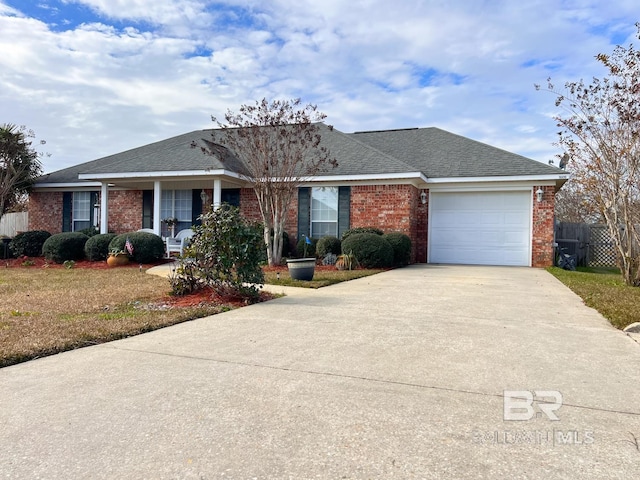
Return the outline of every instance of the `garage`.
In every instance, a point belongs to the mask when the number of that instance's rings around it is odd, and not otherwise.
[[[461,192],[431,192],[429,202],[429,233],[428,246],[430,263],[529,266],[531,262],[531,190],[523,191]]]

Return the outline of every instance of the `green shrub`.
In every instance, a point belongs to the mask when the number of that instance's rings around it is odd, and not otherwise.
[[[283,233],[283,242],[282,255],[283,257],[287,257],[291,256],[291,248],[290,239],[288,234],[285,230]],[[272,238],[274,233],[272,229],[271,233],[271,237],[272,235]],[[266,246],[265,248],[265,259],[266,257]]]
[[[296,252],[292,252],[289,235],[286,231],[282,233],[283,235],[282,257],[287,258],[291,257]],[[266,249],[266,245],[264,245],[263,251],[261,255],[261,263],[266,265],[268,261],[267,253]],[[272,239],[274,233],[272,228],[271,233]],[[264,238],[263,241],[264,244]]]
[[[302,258],[310,258],[316,256],[316,251],[317,239],[309,238],[311,244],[306,243],[306,237],[302,237],[298,242],[296,248],[297,257]]]
[[[135,262],[140,263],[152,263],[164,257],[165,251],[165,246],[163,240],[158,236],[154,234],[146,232],[132,232],[115,236],[109,243],[109,250],[125,250],[126,240],[128,237],[133,247],[133,253],[132,257]]]
[[[68,260],[78,260],[84,258],[84,247],[89,237],[83,233],[77,232],[65,232],[50,236],[45,241],[42,248],[42,253],[46,259],[60,264]]]
[[[338,256],[341,252],[341,241],[337,237],[331,236],[324,236],[317,241],[316,248],[316,254],[319,258],[323,258],[330,253]]]
[[[394,254],[393,265],[396,266],[404,266],[409,264],[411,260],[411,251],[412,247],[410,238],[407,235],[400,232],[391,232],[383,235],[383,238],[387,240],[392,246]]]
[[[376,227],[358,227],[347,230],[342,234],[341,239],[343,241],[351,235],[353,234],[368,233],[376,234],[381,236],[384,232],[380,229]]]
[[[368,268],[383,268],[392,266],[394,255],[393,248],[389,242],[380,235],[373,233],[355,233],[348,236],[342,243],[342,253],[347,254],[352,253],[361,267]]]
[[[79,232],[84,234],[88,237],[92,237],[100,233],[96,226],[90,226],[79,231]]]
[[[256,285],[264,284],[264,275],[260,265],[262,254],[265,249],[263,228],[260,224],[250,221],[241,215],[237,207],[224,206],[201,216],[202,224],[194,227],[194,235],[185,252],[185,258],[181,259],[175,274],[170,277],[172,292],[177,295],[187,293],[206,286],[210,287],[219,294],[240,296],[250,301],[254,301],[259,298],[259,291]]]
[[[108,257],[109,249],[109,245],[112,239],[116,237],[116,234],[110,233],[105,234],[98,234],[90,237],[85,244],[84,250],[86,258],[91,261],[103,261]]]
[[[1,235],[0,236],[0,259],[10,258],[12,257],[12,253],[9,247],[9,243],[11,242],[11,238],[7,236]]]
[[[15,236],[9,245],[9,248],[15,257],[25,256],[36,257],[42,255],[42,249],[44,242],[52,235],[48,232],[43,230],[35,230],[21,233]]]

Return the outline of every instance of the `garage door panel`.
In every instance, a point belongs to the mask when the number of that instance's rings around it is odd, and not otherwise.
[[[529,192],[518,192],[494,192],[432,193],[430,201],[431,209],[429,221],[429,241],[430,263],[442,263],[502,265],[530,265],[530,222],[531,196]]]

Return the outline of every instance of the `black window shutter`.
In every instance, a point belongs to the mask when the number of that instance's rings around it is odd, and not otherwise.
[[[340,238],[344,232],[350,228],[350,186],[340,186],[338,193],[338,238]]]
[[[142,228],[153,228],[153,190],[144,190],[142,193],[142,200],[143,204],[142,215]]]
[[[72,231],[72,206],[73,196],[72,192],[63,192],[62,215],[62,232],[68,232]]]
[[[311,187],[300,187],[298,190],[298,220],[297,231],[298,239],[302,238],[303,235],[309,236],[310,232],[310,207],[311,201],[310,197],[311,191]]]
[[[192,189],[192,225],[200,225],[201,223],[199,217],[202,213],[202,208],[201,189]]]

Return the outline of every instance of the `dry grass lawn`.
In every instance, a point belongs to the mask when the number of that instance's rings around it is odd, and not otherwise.
[[[170,303],[174,300],[168,295],[170,288],[167,279],[147,274],[137,268],[122,268],[103,270],[78,268],[72,269],[56,268],[19,267],[15,268],[0,268],[0,367],[43,356],[146,332],[192,319],[228,310],[232,306],[205,303],[177,308]]]
[[[614,327],[622,329],[634,322],[640,322],[640,288],[625,285],[619,272],[613,269],[580,268],[576,271],[566,271],[556,267],[552,267],[547,270],[556,277],[584,300],[585,304],[595,309],[611,322]]]

